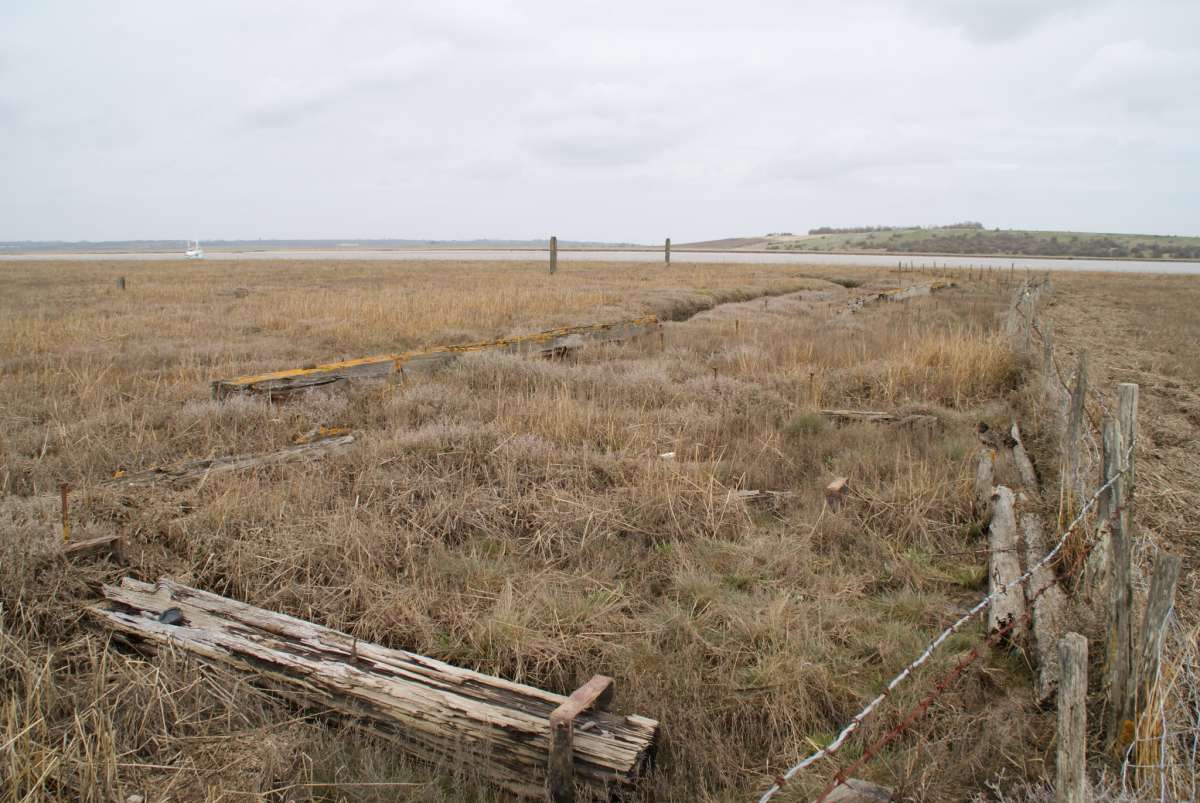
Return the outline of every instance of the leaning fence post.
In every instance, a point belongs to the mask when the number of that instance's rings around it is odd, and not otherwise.
[[[665,261],[665,265],[669,266],[671,258],[671,241],[669,237],[665,239],[664,251]]]
[[[1107,525],[1111,555],[1111,572],[1109,580],[1109,620],[1107,657],[1109,706],[1106,732],[1109,745],[1119,752],[1128,743],[1134,704],[1132,617],[1132,543],[1128,536],[1123,480],[1124,464],[1121,431],[1118,421],[1108,416],[1103,421],[1103,484],[1112,483],[1100,499],[1100,526]]]
[[[1058,645],[1061,673],[1057,704],[1056,802],[1061,803],[1086,803],[1086,735],[1087,639],[1081,635],[1072,631],[1059,640]]]
[[[1156,684],[1164,630],[1167,618],[1173,606],[1175,592],[1181,570],[1181,557],[1160,551],[1156,555],[1152,578],[1141,630],[1139,652],[1137,662],[1138,714],[1144,709]]]
[[[557,267],[557,236],[551,236],[549,246],[549,274],[555,274]]]

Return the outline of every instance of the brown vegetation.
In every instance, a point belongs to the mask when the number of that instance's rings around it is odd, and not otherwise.
[[[4,410],[0,439],[0,798],[111,800],[135,792],[153,799],[289,798],[454,800],[487,796],[467,768],[422,768],[398,760],[393,748],[315,714],[298,712],[222,670],[203,669],[167,651],[149,659],[111,645],[81,617],[99,581],[159,575],[451,663],[566,693],[597,672],[616,677],[616,709],[659,719],[666,737],[648,795],[657,800],[727,800],[760,791],[774,774],[832,733],[974,595],[985,578],[970,494],[977,420],[1005,424],[1010,406],[1022,404],[1021,365],[995,328],[1003,293],[971,284],[935,296],[846,312],[850,281],[894,287],[877,272],[724,265],[663,268],[632,264],[562,263],[552,280],[541,263],[211,264],[7,264],[0,320]],[[1048,775],[1042,756],[1053,720],[1036,707],[1024,660],[997,654],[970,671],[921,726],[874,761],[867,776],[921,799],[960,799],[990,779],[1019,783]],[[495,337],[648,313],[671,319],[662,338],[584,349],[558,362],[479,354],[426,381],[358,386],[277,406],[260,399],[207,400],[212,378],[385,351]],[[130,489],[101,485],[117,469],[279,449],[316,426],[352,427],[354,448],[321,461],[212,476],[194,486]],[[122,532],[129,567],[44,561],[58,537],[56,488],[64,480],[77,487],[75,538]],[[914,410],[939,417],[940,429],[828,424],[820,409]],[[878,736],[924,689],[910,686],[865,731]],[[836,514],[824,506],[826,484],[850,476],[852,495]],[[796,800],[823,787],[833,764],[796,780]],[[738,489],[790,491],[763,507],[748,507]],[[979,635],[962,633],[936,662],[943,666]]]

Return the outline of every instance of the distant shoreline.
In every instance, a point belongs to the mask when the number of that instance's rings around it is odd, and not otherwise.
[[[1121,257],[993,253],[903,252],[856,250],[765,249],[759,248],[727,249],[697,248],[672,244],[671,254],[764,254],[782,257],[861,256],[876,258],[892,258],[898,261],[939,258],[959,260],[978,259],[1019,261],[1026,260],[1040,260],[1131,263],[1200,264],[1200,260],[1165,257]],[[225,249],[204,247],[205,253],[210,258],[255,254],[296,254],[319,253],[323,259],[336,259],[331,254],[395,253],[400,254],[458,252],[477,252],[548,253],[548,246],[524,246],[447,245],[441,246],[324,248],[276,247]],[[125,258],[148,259],[158,257],[173,259],[182,258],[183,252],[178,250],[111,251],[103,250],[79,250],[61,251],[39,250],[7,250],[7,246],[0,245],[0,260],[10,261],[22,258],[41,260],[84,258]],[[664,246],[631,245],[627,246],[560,246],[556,249],[561,253],[663,253]]]

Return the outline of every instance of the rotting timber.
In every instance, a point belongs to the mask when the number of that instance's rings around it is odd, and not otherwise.
[[[88,611],[104,625],[138,644],[174,645],[207,661],[254,673],[264,686],[312,710],[333,711],[394,742],[408,755],[439,766],[460,766],[488,783],[522,797],[544,797],[550,771],[552,716],[580,694],[565,696],[453,666],[423,656],[360,641],[350,635],[163,579],[154,585],[126,577],[119,586],[103,586],[108,605],[92,605]],[[573,732],[569,750],[574,789],[587,799],[619,799],[631,796],[650,764],[660,728],[657,721],[636,715],[623,716],[601,710],[602,702],[572,712]]]
[[[337,362],[216,381],[212,382],[212,395],[214,399],[245,393],[265,394],[273,398],[282,398],[296,391],[372,377],[389,377],[397,372],[406,378],[409,374],[432,370],[450,364],[466,354],[488,351],[541,356],[554,356],[582,346],[586,342],[618,342],[658,330],[660,323],[656,316],[652,315],[618,322],[558,328],[534,334],[496,340],[360,358]]]

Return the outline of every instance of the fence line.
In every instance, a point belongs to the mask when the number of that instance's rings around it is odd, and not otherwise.
[[[1010,583],[1003,583],[984,597],[965,614],[939,634],[920,655],[891,680],[886,688],[855,715],[830,744],[811,754],[776,778],[774,783],[759,799],[759,803],[765,803],[781,790],[797,773],[821,759],[835,754],[852,734],[861,727],[863,722],[893,691],[927,661],[941,644],[989,606],[995,598],[1005,593],[1011,588],[1023,585],[1039,570],[1051,562],[1063,549],[1069,537],[1104,493],[1112,487],[1129,469],[1129,460],[1135,444],[1130,444],[1122,460],[1124,467],[1093,493],[1074,519],[1066,528],[1053,548],[1036,564]],[[1056,574],[1053,579],[1041,587],[1035,595],[1035,599],[1059,580]],[[1015,619],[996,632],[1008,632],[1020,619]],[[1023,618],[1032,615],[1033,606],[1028,606]],[[822,796],[833,790],[831,786]]]

